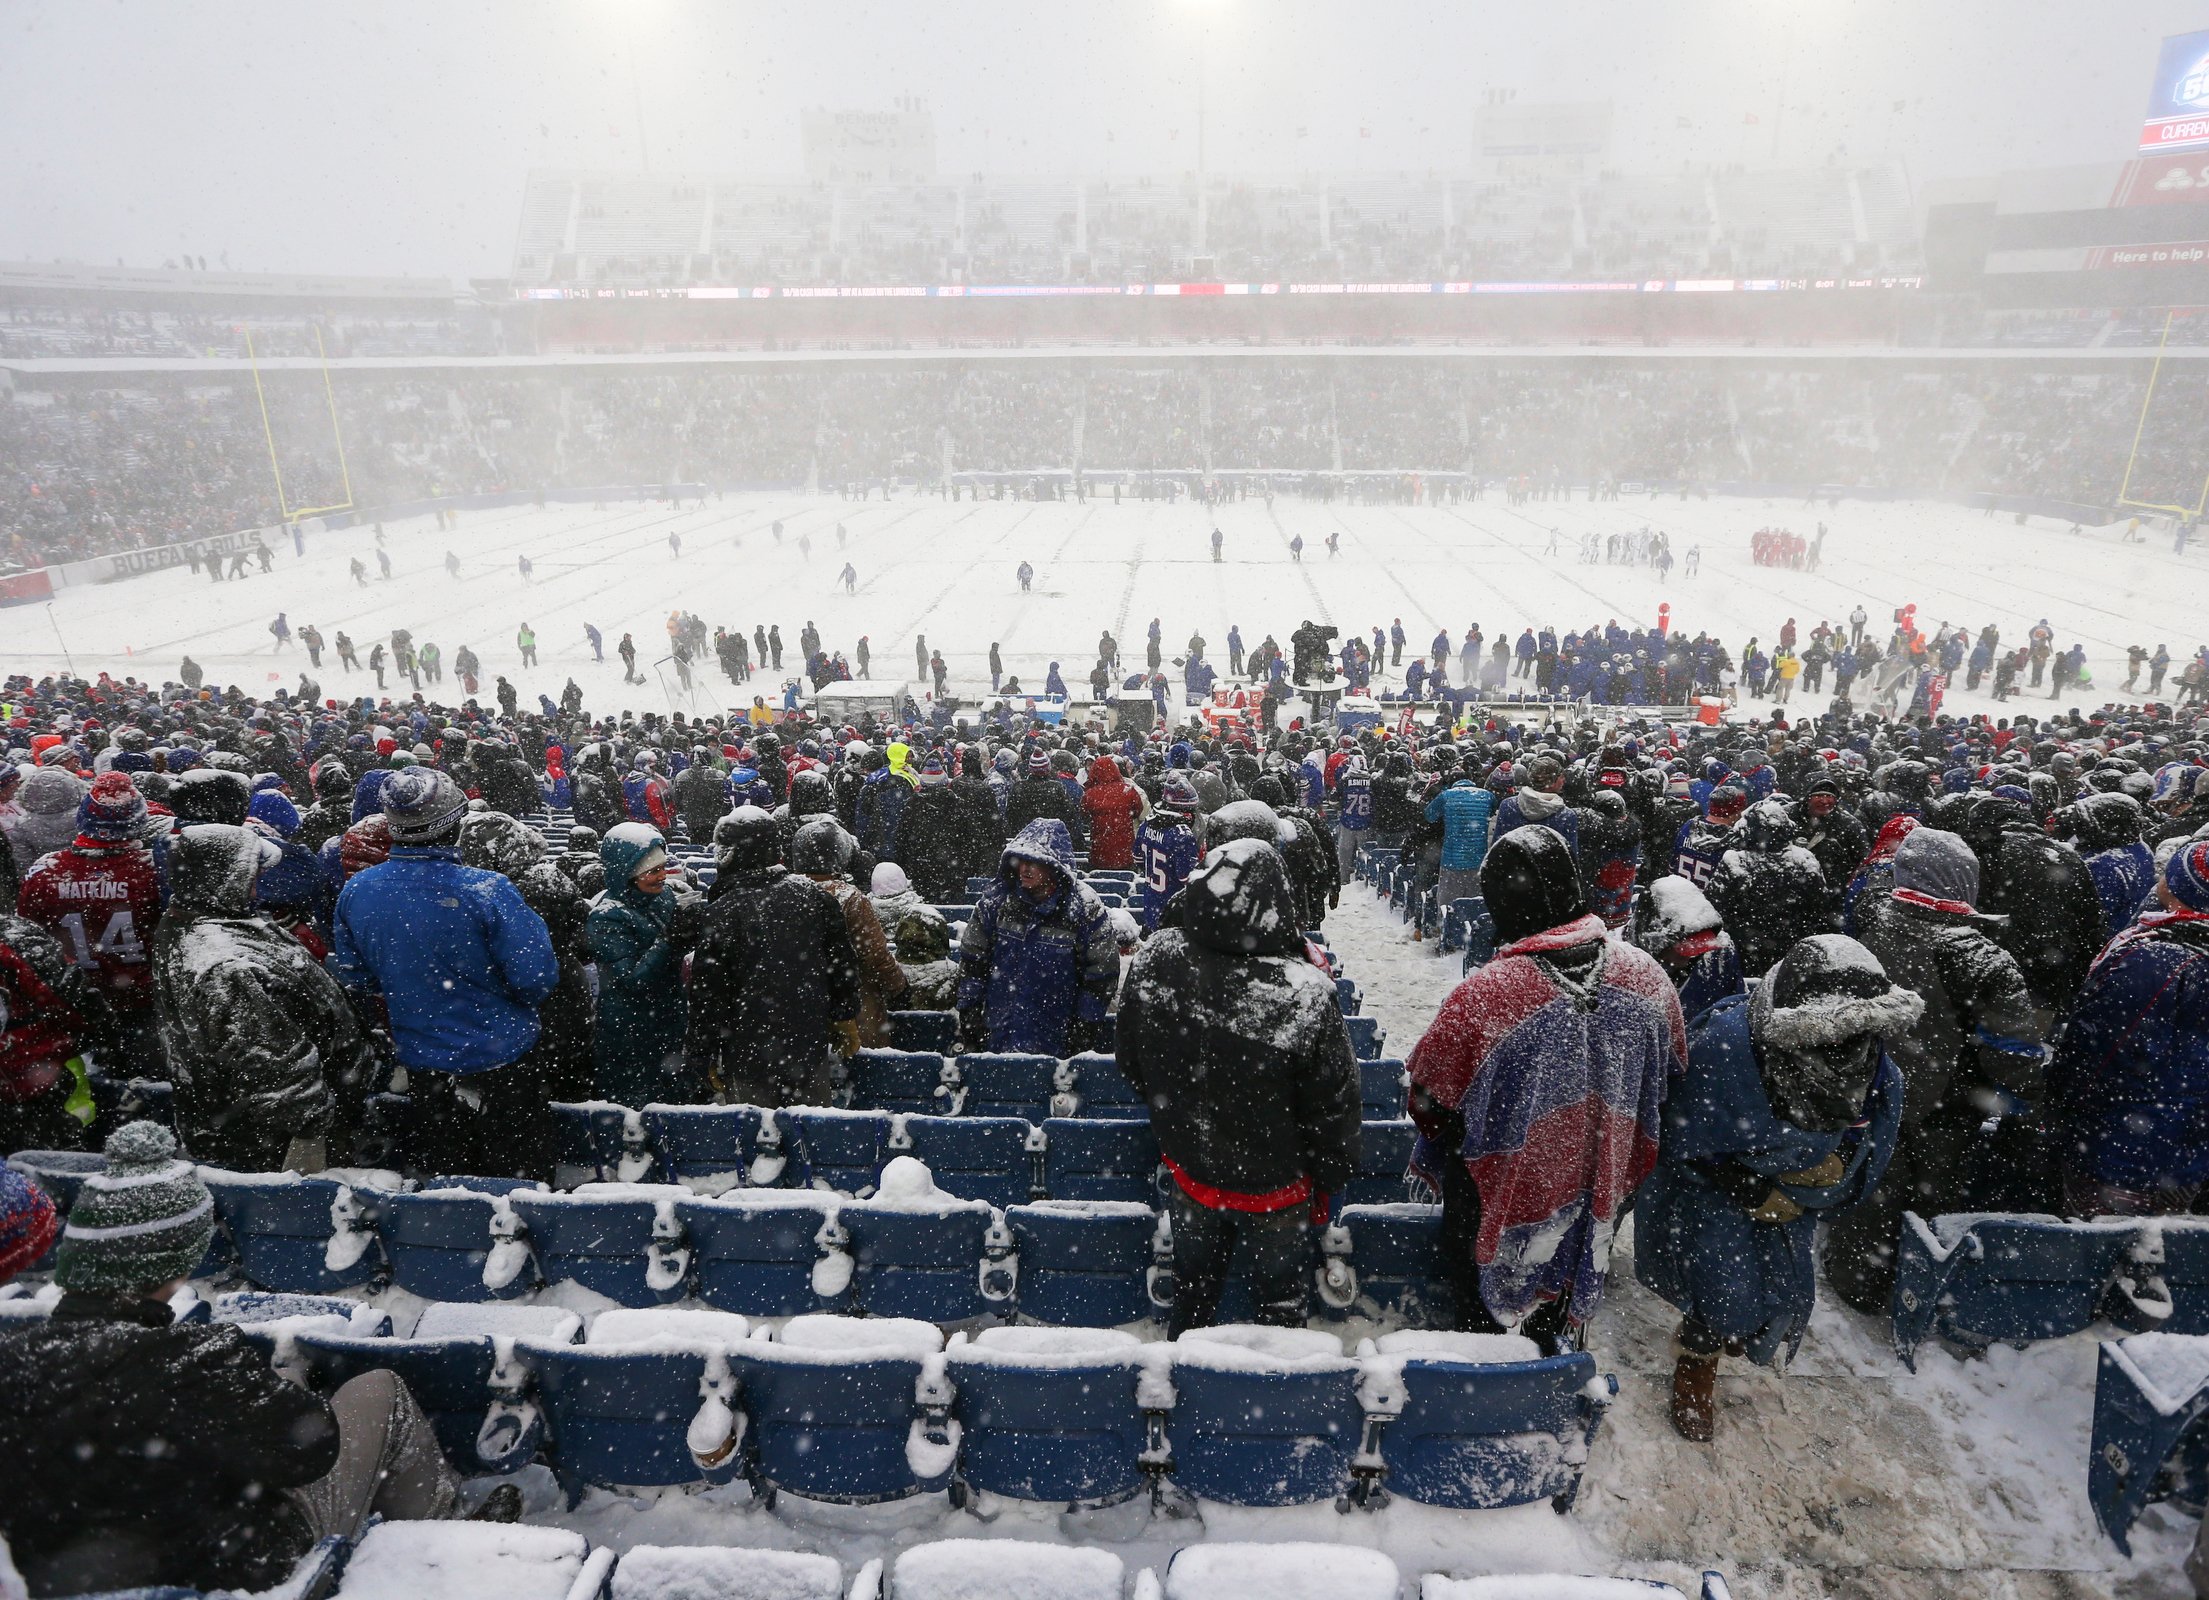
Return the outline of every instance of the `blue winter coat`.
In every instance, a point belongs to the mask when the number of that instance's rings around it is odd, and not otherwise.
[[[2154,854],[2145,843],[2135,842],[2097,852],[2087,857],[2087,866],[2111,930],[2118,933],[2129,927],[2144,907],[2156,880]]]
[[[1688,1071],[1666,1100],[1658,1165],[1637,1199],[1634,1248],[1637,1278],[1650,1290],[1727,1340],[1742,1340],[1751,1358],[1767,1365],[1798,1346],[1816,1300],[1814,1245],[1818,1219],[1857,1205],[1878,1183],[1891,1159],[1899,1127],[1904,1085],[1899,1068],[1884,1054],[1857,1129],[1835,1134],[1808,1133],[1778,1118],[1766,1094],[1750,1028],[1750,1000],[1743,997],[1721,1003],[1691,1024]],[[1760,1222],[1718,1186],[1712,1171],[1729,1163],[1766,1177],[1803,1211],[1793,1222]],[[1814,1187],[1782,1181],[1816,1167],[1837,1150],[1844,1156],[1843,1173],[1830,1185]]]
[[[357,873],[339,894],[328,968],[349,990],[379,990],[386,998],[398,1060],[407,1067],[466,1074],[511,1064],[531,1047],[539,1034],[536,1007],[554,991],[560,971],[548,929],[507,878],[498,873],[462,866],[453,848],[397,847],[386,862]]]
[[[985,1006],[990,1051],[1068,1055],[1073,1023],[1094,1024],[1105,1017],[1119,976],[1117,939],[1097,894],[1077,878],[1071,836],[1062,821],[1041,817],[1025,826],[1004,849],[996,881],[980,898],[961,938],[958,1007],[963,1011]],[[1042,902],[1032,901],[1017,883],[1017,867],[1022,861],[1043,863],[1052,870],[1058,885]]]
[[[2209,1179],[2209,921],[2175,918],[2157,911],[2114,939],[2092,967],[2049,1071],[2049,1093],[2072,1167],[2103,1182],[2138,1192]]]
[[[1738,952],[1730,937],[1721,935],[1716,945],[1675,976],[1684,1015],[1692,1024],[1705,1012],[1722,1001],[1745,993],[1745,983]]]

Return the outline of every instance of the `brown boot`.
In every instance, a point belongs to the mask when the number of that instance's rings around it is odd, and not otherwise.
[[[1699,1355],[1682,1350],[1678,1353],[1672,1383],[1670,1415],[1675,1431],[1688,1442],[1707,1443],[1713,1439],[1715,1416],[1714,1388],[1717,1359],[1716,1355]]]

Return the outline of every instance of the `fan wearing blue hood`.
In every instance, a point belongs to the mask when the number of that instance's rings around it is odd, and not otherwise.
[[[1117,941],[1102,902],[1076,874],[1071,836],[1063,821],[1040,817],[1026,825],[1003,850],[996,881],[981,895],[960,943],[959,1031],[963,1048],[1069,1056],[1089,1047],[1110,1005],[1119,975]]]

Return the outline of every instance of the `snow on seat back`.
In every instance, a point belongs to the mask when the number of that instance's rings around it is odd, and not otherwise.
[[[1165,1600],[1397,1600],[1401,1580],[1395,1562],[1376,1551],[1328,1544],[1291,1542],[1262,1544],[1229,1542],[1189,1546],[1176,1553],[1165,1579]]]
[[[2209,1383],[2209,1338],[2151,1332],[2104,1344],[2103,1349],[2114,1354],[2149,1403],[2162,1413],[2174,1414],[2189,1405],[2200,1390]]]
[[[1420,1600],[1684,1600],[1680,1590],[1671,1585],[1654,1581],[1611,1577],[1549,1574],[1524,1574],[1458,1578],[1430,1575],[1423,1582]]]
[[[1131,1333],[1105,1328],[1008,1326],[979,1330],[970,1340],[955,1339],[949,1351],[953,1363],[1022,1367],[1095,1366],[1102,1364],[1135,1366],[1143,1364],[1144,1342]]]
[[[584,1343],[593,1348],[647,1348],[708,1353],[724,1351],[743,1342],[750,1332],[747,1320],[736,1313],[704,1309],[660,1307],[604,1310],[592,1317]]]
[[[1251,1324],[1230,1324],[1188,1330],[1173,1344],[1175,1364],[1222,1372],[1265,1373],[1323,1369],[1351,1365],[1338,1336],[1321,1330],[1281,1328]]]
[[[580,1314],[557,1306],[536,1304],[523,1305],[468,1302],[436,1302],[424,1308],[411,1334],[415,1340],[482,1337],[497,1339],[519,1338],[554,1344],[576,1343],[584,1322]]]
[[[460,1521],[382,1522],[368,1529],[348,1561],[336,1595],[345,1600],[566,1600],[584,1576],[590,1550],[584,1537],[569,1530]]]
[[[1383,1335],[1374,1343],[1378,1354],[1385,1357],[1477,1365],[1499,1365],[1541,1360],[1541,1352],[1533,1340],[1521,1335],[1498,1333],[1474,1333],[1431,1330],[1402,1330]]]
[[[948,1539],[917,1546],[900,1553],[894,1566],[892,1592],[900,1600],[1000,1600],[1016,1596],[1023,1600],[1120,1600],[1124,1571],[1120,1557],[1102,1550],[1019,1540]]]
[[[611,1584],[611,1600],[843,1600],[842,1573],[836,1560],[822,1555],[778,1550],[708,1546],[645,1546],[634,1547],[621,1557]]]
[[[850,1317],[809,1313],[788,1319],[771,1344],[776,1354],[800,1360],[815,1360],[831,1364],[861,1360],[896,1359],[920,1360],[943,1350],[943,1331],[932,1323],[893,1317]]]

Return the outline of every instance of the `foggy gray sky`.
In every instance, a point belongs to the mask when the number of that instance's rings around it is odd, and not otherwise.
[[[1078,3],[699,3],[677,0],[0,0],[0,257],[153,264],[184,250],[247,269],[503,276],[509,264],[523,181],[531,167],[635,167],[639,161],[631,50],[653,170],[796,176],[801,108],[886,108],[895,96],[921,96],[935,113],[942,173],[1171,173],[1195,167],[1197,38],[1208,31],[1208,166],[1214,173],[1464,168],[1470,160],[1472,114],[1486,88],[1513,87],[1523,100],[1610,99],[1617,108],[1611,166],[1664,171],[1685,160],[1771,164],[1776,107],[1781,164],[1901,158],[1915,179],[2124,158],[2137,138],[2159,36],[2209,26],[2206,0],[1517,0],[1082,0]]]

